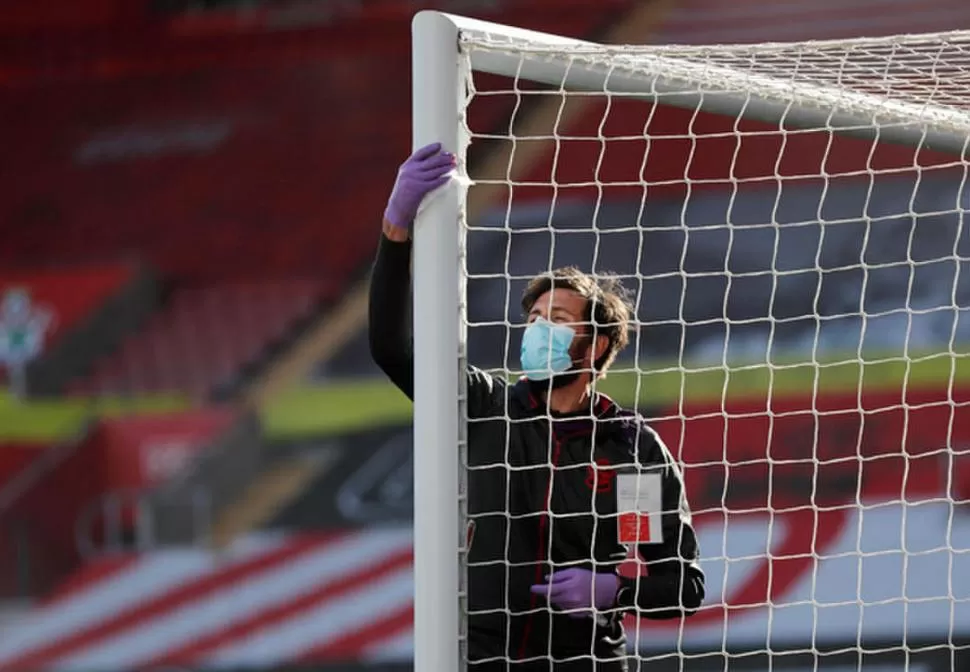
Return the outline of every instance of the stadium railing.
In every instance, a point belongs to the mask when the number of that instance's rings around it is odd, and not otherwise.
[[[50,501],[43,489],[47,477],[64,464],[76,453],[89,434],[92,424],[87,422],[69,438],[42,449],[35,460],[0,488],[0,601],[11,599],[28,599],[42,594],[67,575],[79,561],[68,526],[62,525],[60,519],[70,516],[70,511],[58,511],[56,501]]]

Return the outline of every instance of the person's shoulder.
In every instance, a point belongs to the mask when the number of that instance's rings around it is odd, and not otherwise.
[[[612,407],[601,417],[608,422],[615,440],[616,448],[631,461],[644,466],[673,464],[673,458],[662,439],[646,417],[638,411],[624,408],[609,400]]]

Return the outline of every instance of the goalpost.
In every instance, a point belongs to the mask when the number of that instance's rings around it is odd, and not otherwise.
[[[413,149],[437,141],[460,157],[459,171],[474,185],[501,186],[505,197],[490,217],[467,221],[463,181],[436,194],[419,213],[413,232],[415,503],[415,670],[452,672],[462,661],[465,437],[463,375],[474,330],[496,361],[470,363],[517,372],[516,289],[529,276],[569,261],[595,273],[618,270],[635,292],[640,316],[630,353],[602,385],[625,405],[643,408],[683,466],[709,580],[705,616],[667,626],[653,641],[633,624],[627,635],[636,650],[666,641],[673,656],[810,655],[869,656],[959,651],[970,624],[970,538],[957,510],[970,489],[966,342],[970,245],[963,223],[970,115],[970,32],[825,42],[701,47],[605,46],[426,10],[413,23]],[[564,124],[519,138],[514,122],[530,100],[541,97],[590,106],[594,119],[578,130]],[[468,175],[467,155],[477,144],[512,143],[506,175]],[[516,164],[516,151],[533,143],[546,147],[536,166]],[[483,255],[504,249],[504,259],[491,264],[475,260],[468,241],[478,236]],[[942,536],[919,544],[908,538],[925,525],[942,524]],[[480,287],[492,306],[479,310],[468,306],[469,285]],[[866,546],[888,530],[902,539],[897,549]],[[882,594],[867,584],[900,571],[905,575]],[[848,611],[858,610],[858,626],[841,638]],[[494,120],[513,118],[497,133]],[[913,507],[936,504],[935,515]]]

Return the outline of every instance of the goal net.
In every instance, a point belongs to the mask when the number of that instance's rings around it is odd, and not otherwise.
[[[559,516],[550,510],[523,513],[510,506],[469,516],[467,490],[469,433],[465,369],[472,364],[514,382],[520,374],[521,292],[532,277],[565,266],[621,278],[636,309],[630,344],[595,388],[647,418],[681,466],[707,584],[703,606],[692,616],[658,620],[633,612],[624,618],[631,669],[668,670],[783,669],[956,670],[970,643],[970,226],[965,226],[970,110],[970,31],[824,42],[699,47],[598,45],[426,11],[414,23],[414,147],[438,140],[460,157],[457,178],[425,204],[414,229],[415,447],[415,665],[424,672],[443,672],[467,661],[468,573],[477,569],[467,552],[476,517]],[[651,571],[633,549],[621,572],[632,577]],[[539,559],[543,572],[555,569],[557,540],[548,540]],[[524,466],[507,459],[503,466],[511,484]],[[503,608],[514,618],[519,601],[506,595]],[[545,657],[554,664],[556,643],[551,633]],[[511,644],[497,662],[515,662]],[[549,456],[546,473],[561,467]]]

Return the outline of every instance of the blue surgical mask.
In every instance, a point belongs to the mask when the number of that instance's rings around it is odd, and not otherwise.
[[[520,360],[524,375],[531,380],[547,380],[556,374],[566,372],[572,365],[572,359],[569,352],[575,333],[574,329],[562,324],[555,324],[539,317],[527,327],[522,338]]]

